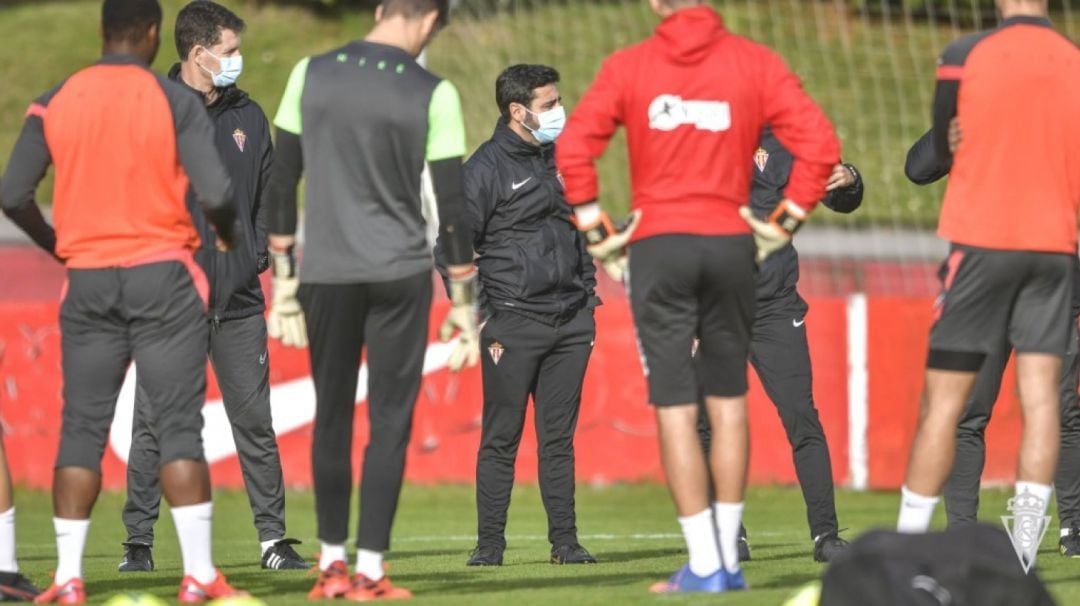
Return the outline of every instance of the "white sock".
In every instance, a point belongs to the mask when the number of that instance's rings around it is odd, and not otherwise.
[[[1043,508],[1040,515],[1045,515],[1052,494],[1053,486],[1024,481],[1017,481],[1015,485],[1015,493],[1020,494],[1026,491],[1041,500],[1043,504]]]
[[[272,547],[277,543],[283,538],[273,539],[274,540],[262,541],[260,542],[261,550],[261,555],[265,555],[266,551]]]
[[[333,562],[340,561],[347,565],[347,554],[345,544],[331,544],[323,542],[321,544],[320,561],[319,566],[320,570],[326,570]]]
[[[0,513],[0,571],[5,572],[18,572],[19,568],[16,558],[15,521],[15,510],[14,506],[6,511]]]
[[[217,575],[212,558],[211,545],[212,523],[212,501],[198,504],[171,508],[181,550],[184,575],[193,577],[197,582],[205,584],[213,582]]]
[[[1070,528],[1061,528],[1060,531],[1060,537],[1062,538],[1066,537],[1070,534],[1071,530]]]
[[[90,519],[73,519],[53,518],[57,544],[58,560],[56,571],[54,577],[54,583],[61,585],[75,578],[82,579],[82,558],[90,523]]]
[[[355,570],[369,579],[375,581],[382,579],[385,574],[383,564],[383,553],[364,549],[358,549]]]
[[[904,485],[901,490],[901,506],[896,530],[901,533],[916,534],[929,532],[932,516],[940,497],[920,495],[911,491]]]
[[[697,514],[678,518],[687,546],[689,554],[689,565],[691,572],[700,577],[705,577],[716,573],[720,568],[720,553],[717,547],[715,530],[710,510],[706,509]]]
[[[1015,490],[1016,496],[1025,492],[1025,491],[1041,500],[1042,504],[1042,508],[1039,514],[1040,517],[1045,516],[1052,494],[1053,486],[1024,481],[1017,481],[1015,485]],[[1039,532],[1043,531],[1040,527]]]
[[[718,539],[723,565],[727,571],[733,573],[740,570],[740,565],[738,559],[738,540],[744,503],[730,503],[714,502],[714,510]]]

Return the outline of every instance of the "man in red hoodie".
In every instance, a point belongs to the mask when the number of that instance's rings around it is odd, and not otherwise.
[[[754,315],[755,263],[787,243],[824,192],[831,169],[839,160],[839,144],[830,122],[776,53],[727,31],[718,13],[698,0],[650,0],[653,10],[664,19],[651,39],[611,54],[574,111],[555,154],[579,227],[586,232],[591,252],[618,281],[629,262],[629,292],[652,404],[656,407],[662,461],[689,551],[689,563],[652,591],[723,591],[746,588],[736,554],[748,458],[748,431],[746,419],[747,363],[750,330]],[[746,207],[752,176],[745,159],[754,153],[764,125],[771,125],[776,136],[795,158],[784,199],[768,219],[755,218]],[[599,207],[595,163],[620,124],[626,127],[631,167],[634,212],[628,228],[618,231]],[[706,462],[695,427],[701,396],[718,445]],[[709,472],[716,488],[716,502],[709,506]],[[701,341],[695,357],[691,351],[695,336]]]

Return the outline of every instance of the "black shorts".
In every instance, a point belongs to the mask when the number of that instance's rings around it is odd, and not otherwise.
[[[986,354],[1000,348],[1001,343],[1006,342],[1019,352],[1065,355],[1068,347],[1075,255],[1026,251],[999,250],[954,245],[941,269],[942,291],[935,304],[928,367],[942,370],[977,371]]]
[[[629,293],[643,364],[648,382],[650,403],[657,406],[697,403],[701,395],[727,397],[743,395],[747,390],[747,361],[755,307],[756,268],[754,243],[750,235],[721,236],[665,235],[645,239],[631,244],[629,255]],[[691,354],[695,337],[700,340],[696,357]]]

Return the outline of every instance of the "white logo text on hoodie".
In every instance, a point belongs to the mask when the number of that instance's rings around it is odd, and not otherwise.
[[[684,125],[693,125],[696,129],[716,132],[727,131],[731,126],[731,114],[730,103],[722,101],[683,100],[679,95],[661,94],[652,101],[648,109],[650,128],[655,130],[670,131]]]

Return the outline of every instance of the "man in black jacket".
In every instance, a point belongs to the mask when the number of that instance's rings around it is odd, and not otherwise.
[[[229,10],[213,2],[198,0],[187,5],[178,15],[175,36],[181,62],[170,70],[169,76],[203,98],[215,127],[215,143],[233,183],[237,213],[232,250],[223,253],[216,246],[214,233],[189,191],[188,204],[202,243],[195,256],[210,284],[208,314],[211,325],[208,351],[222,393],[262,549],[261,567],[271,569],[305,569],[309,567],[291,546],[299,541],[285,538],[284,489],[280,460],[271,415],[265,307],[258,274],[267,269],[267,229],[261,200],[271,166],[272,148],[268,122],[261,108],[234,84],[241,70],[240,42],[245,23]],[[128,536],[119,572],[153,571],[151,552],[161,496],[157,475],[159,454],[153,429],[144,416],[146,394],[139,384],[127,474],[127,501],[122,514]]]
[[[796,472],[807,508],[807,515],[814,546],[813,556],[816,561],[828,562],[848,545],[839,536],[830,456],[826,439],[813,399],[811,365],[805,323],[808,306],[797,290],[799,267],[797,250],[789,244],[766,259],[759,267],[756,291],[757,306],[753,326],[750,358],[767,394],[776,406],[792,449]],[[782,199],[792,167],[792,156],[766,126],[753,159],[753,177],[750,206],[756,216],[768,217]],[[864,192],[862,178],[852,164],[837,164],[829,179],[823,204],[835,212],[851,213],[861,205]],[[748,560],[750,555],[744,527],[739,543],[739,560]],[[705,416],[699,417],[704,432],[708,431]]]
[[[574,500],[575,486],[574,441],[584,376],[594,341],[595,267],[577,228],[571,222],[571,209],[564,198],[562,182],[554,163],[554,143],[566,118],[557,87],[559,72],[541,65],[515,65],[506,69],[496,80],[496,99],[501,115],[491,139],[482,145],[463,167],[467,220],[473,231],[479,276],[481,317],[487,318],[480,335],[484,396],[482,432],[477,465],[478,544],[467,564],[471,566],[501,565],[506,544],[504,534],[514,475],[514,466],[529,397],[533,396],[538,440],[540,489],[547,514],[552,564],[595,563],[595,559],[578,543]],[[441,268],[447,265],[441,239],[435,252]]]
[[[977,522],[980,483],[985,460],[985,431],[1000,390],[1001,382],[1011,351],[1009,343],[1001,343],[1000,348],[988,355],[978,373],[972,393],[957,428],[955,461],[944,490],[944,496],[948,525],[954,527]],[[1054,484],[1060,528],[1059,551],[1065,557],[1080,558],[1080,394],[1077,389],[1080,378],[1080,345],[1076,334],[1077,320],[1080,315],[1080,289],[1073,290],[1070,346],[1062,367],[1060,387],[1060,419],[1061,429],[1059,459]],[[942,157],[935,150],[931,129],[912,145],[906,158],[905,174],[914,184],[927,185],[947,176],[952,166],[952,157]],[[950,123],[948,138],[952,152],[962,142],[962,132],[956,119]],[[1080,272],[1080,262],[1073,271]]]

